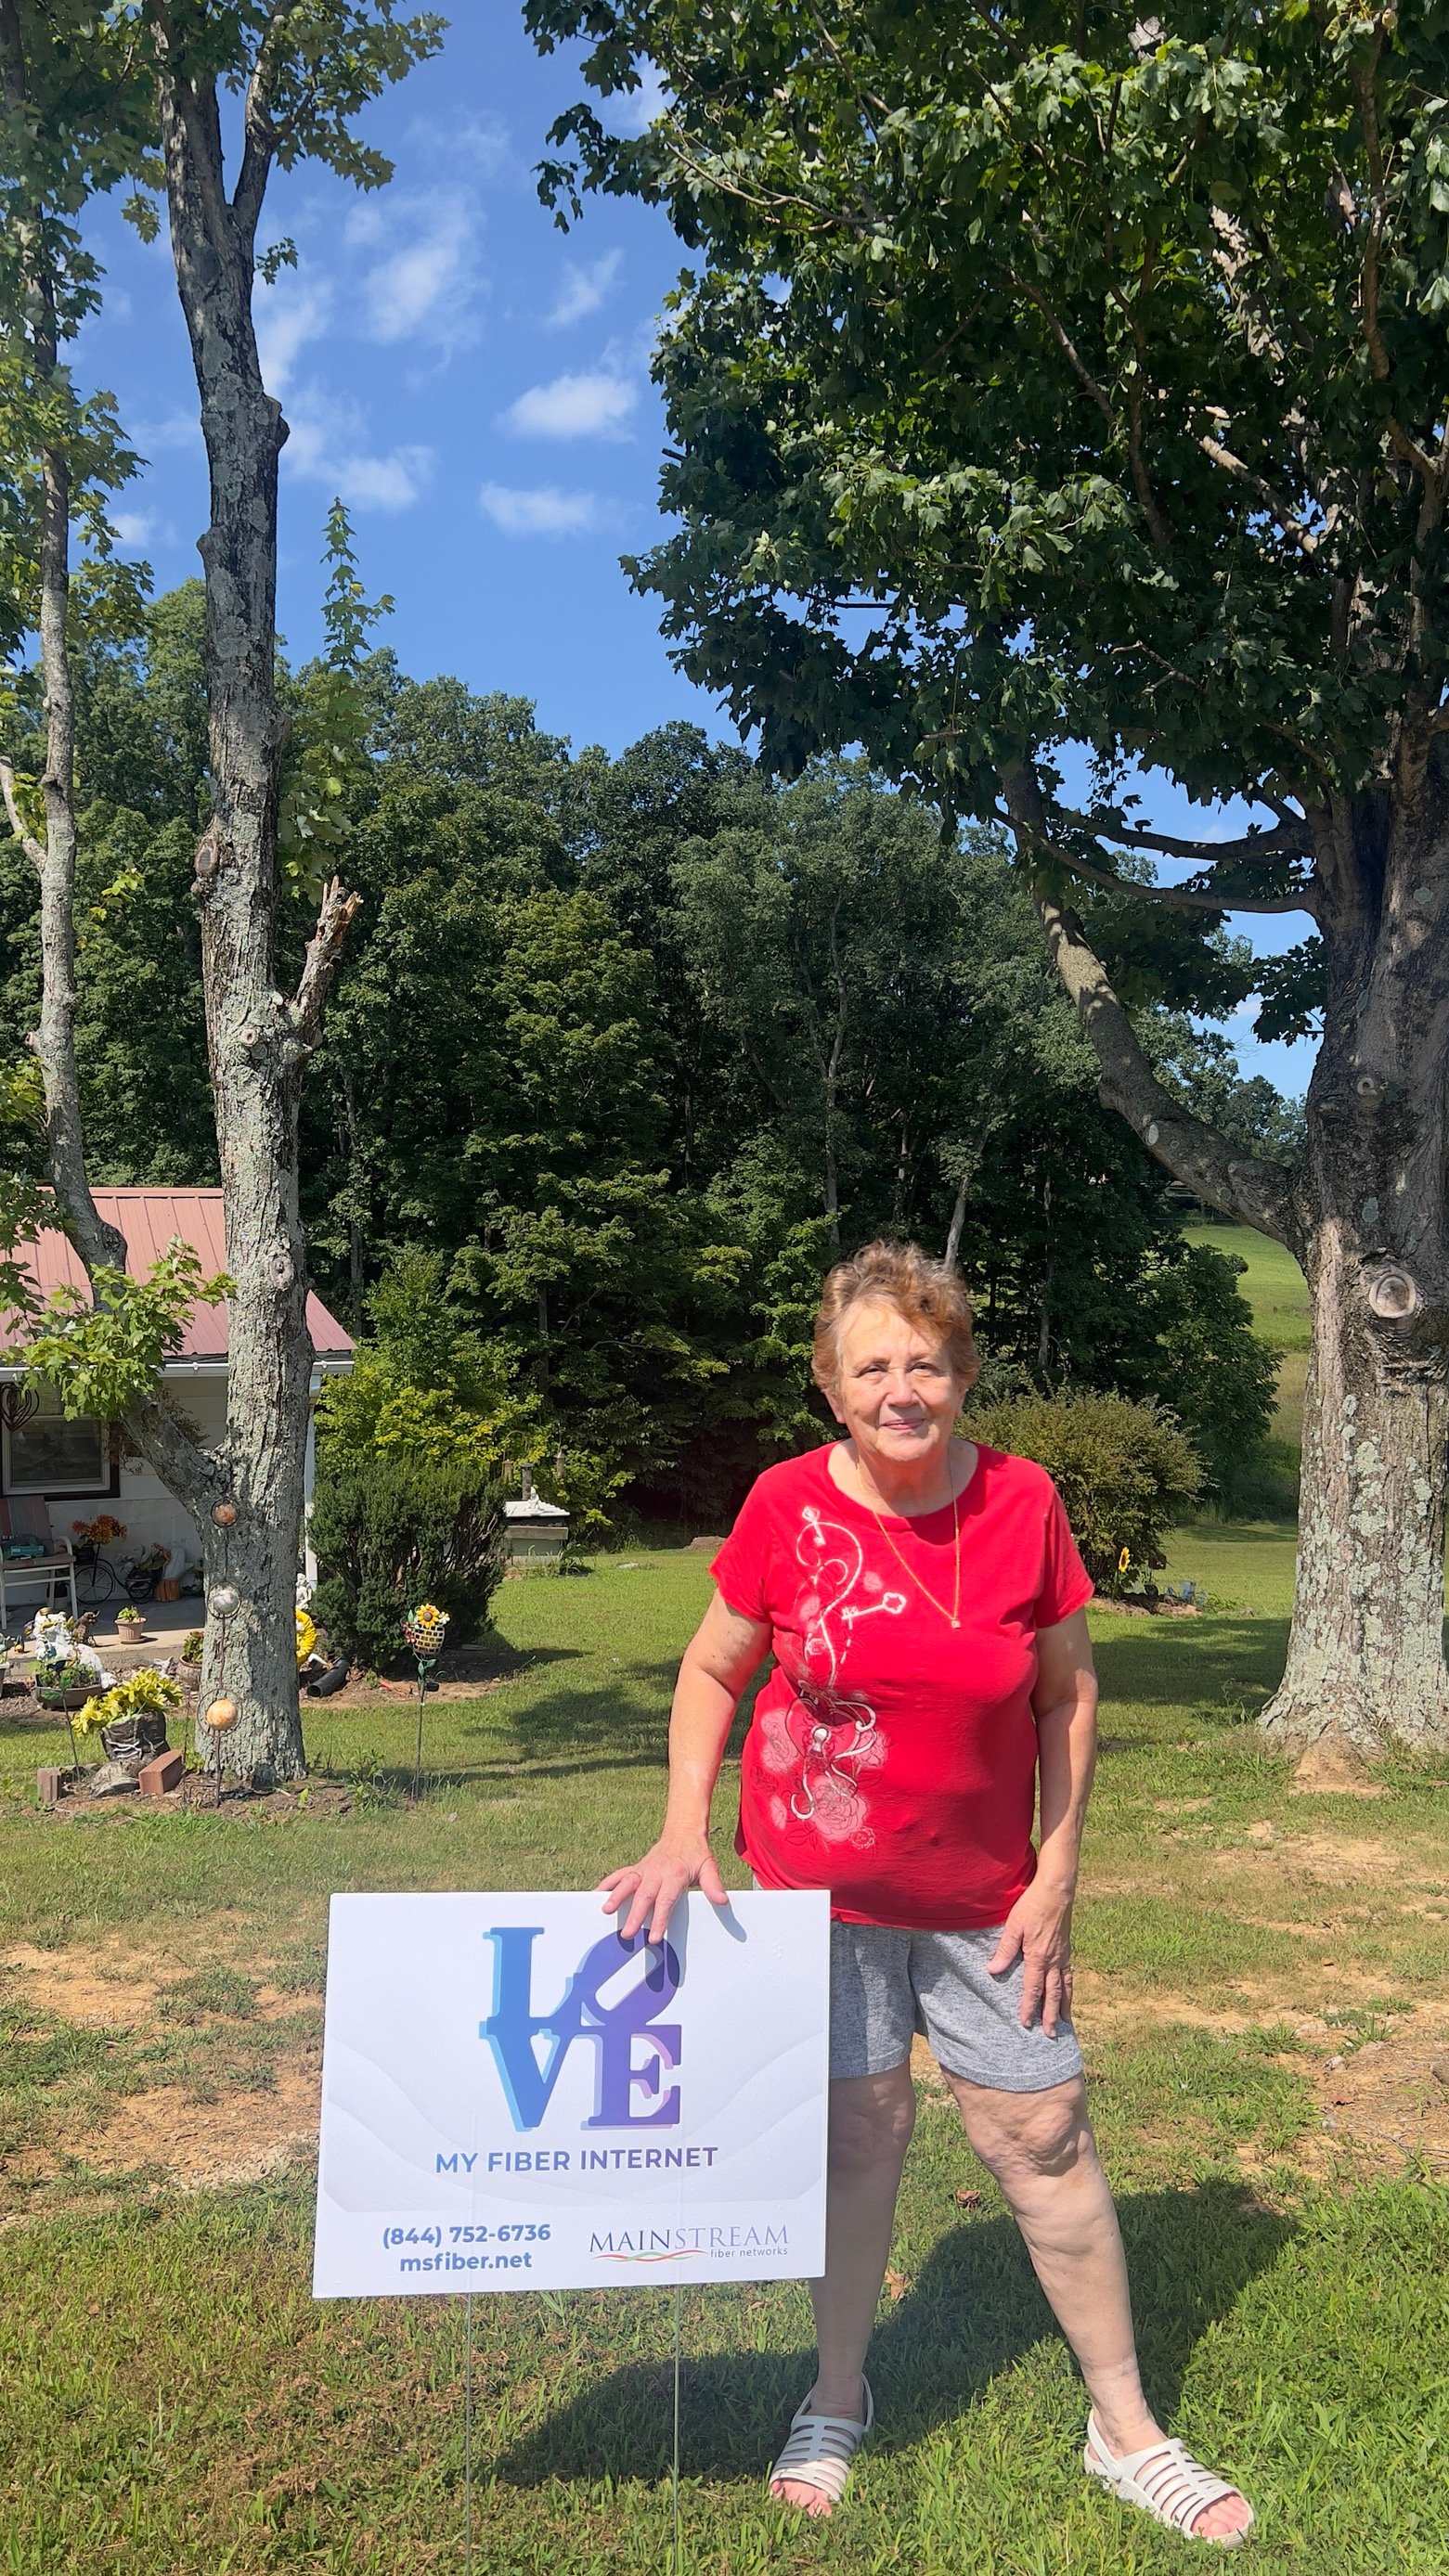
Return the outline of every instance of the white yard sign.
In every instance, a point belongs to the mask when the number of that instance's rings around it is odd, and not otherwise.
[[[829,1901],[820,1894],[740,1894],[721,1912],[696,1893],[677,1906],[664,1944],[626,1949],[597,1895],[335,1895],[331,1901],[314,2284],[319,2298],[819,2276],[824,2267]]]

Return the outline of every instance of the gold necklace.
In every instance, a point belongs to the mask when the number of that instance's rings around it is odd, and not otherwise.
[[[878,1507],[867,1499],[867,1506],[877,1521],[883,1537],[905,1573],[954,1631],[959,1629],[961,1570],[959,1535],[959,1494],[955,1486],[953,1464],[952,1479],[954,1585],[952,1609],[948,1612],[897,1547]]]

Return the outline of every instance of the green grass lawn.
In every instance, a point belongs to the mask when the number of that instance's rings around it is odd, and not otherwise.
[[[34,1765],[61,1750],[46,1730],[0,1728],[1,2117],[8,2213],[0,2227],[0,2363],[7,2395],[0,2514],[2,2576],[248,2576],[301,2568],[354,2576],[461,2567],[462,2302],[310,2302],[310,2173],[305,2159],[240,2182],[232,2143],[314,2085],[325,1908],[332,1888],[583,1885],[643,1845],[660,1812],[664,1705],[677,1652],[709,1589],[702,1557],[668,1553],[504,1588],[498,1682],[476,1700],[432,1705],[427,1800],[406,1806],[412,1720],[405,1708],[309,1715],[313,1763],[356,1789],[352,1812],[268,1821],[126,1814],[57,1826],[26,1804]],[[1442,2288],[1449,2122],[1427,2065],[1441,2039],[1449,1896],[1449,1765],[1393,1771],[1370,1801],[1299,1796],[1250,1725],[1284,1652],[1292,1534],[1217,1526],[1178,1534],[1171,1569],[1206,1586],[1209,1615],[1180,1623],[1093,1613],[1104,1682],[1104,1752],[1084,1874],[1079,2012],[1104,2148],[1121,2200],[1152,2394],[1194,2446],[1240,2473],[1261,2509],[1255,2563],[1284,2576],[1443,2576],[1449,2513],[1435,2469],[1449,2432],[1449,2322]],[[1000,2202],[966,2155],[949,2103],[927,2074],[872,2366],[882,2423],[846,2511],[827,2527],[802,2525],[770,2504],[761,2473],[809,2374],[807,2304],[797,2284],[728,2286],[684,2293],[684,2564],[706,2576],[832,2568],[842,2576],[1094,2576],[1181,2566],[1184,2548],[1088,2487],[1078,2467],[1083,2398]],[[646,2290],[478,2301],[478,2567],[490,2576],[594,2576],[666,2566],[670,2297]],[[172,2138],[215,2124],[214,2168],[178,2188]]]
[[[1186,1240],[1241,1259],[1247,1268],[1237,1285],[1253,1311],[1254,1326],[1263,1338],[1286,1350],[1307,1348],[1310,1337],[1310,1314],[1307,1283],[1293,1255],[1277,1241],[1243,1225],[1201,1223],[1185,1228]]]
[[[1241,1259],[1247,1268],[1237,1285],[1252,1309],[1255,1331],[1282,1352],[1273,1436],[1289,1442],[1294,1449],[1301,1447],[1304,1385],[1310,1334],[1310,1315],[1307,1282],[1290,1252],[1274,1240],[1244,1226],[1198,1224],[1185,1228],[1186,1240]]]

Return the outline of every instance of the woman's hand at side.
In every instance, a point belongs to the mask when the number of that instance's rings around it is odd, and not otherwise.
[[[672,1909],[689,1887],[696,1884],[713,1904],[726,1904],[727,1892],[708,1839],[711,1798],[739,1697],[769,1647],[770,1626],[734,1610],[717,1591],[684,1656],[674,1694],[669,1733],[669,1794],[664,1827],[657,1841],[638,1863],[610,1872],[601,1882],[607,1914],[624,1913],[618,1930],[630,1941],[647,1922],[650,1942],[663,1940]]]
[[[1019,2019],[1028,2028],[1039,2014],[1046,2036],[1055,2037],[1060,2021],[1070,2019],[1072,1994],[1071,1927],[1074,1888],[1048,1883],[1039,1875],[1014,1905],[1003,1926],[998,1946],[988,1965],[992,1975],[1004,1974],[1021,1958],[1024,1967]]]
[[[1095,1762],[1097,1688],[1084,1608],[1037,1632],[1038,1676],[1033,1698],[1040,1774],[1040,1835],[1037,1875],[1009,1913],[989,1970],[1000,1975],[1023,1959],[1023,1987],[1019,2018],[1028,2028],[1039,2012],[1044,2033],[1052,2037],[1072,2010],[1071,1922],[1082,1830]]]
[[[607,1892],[603,1911],[613,1914],[628,1906],[618,1927],[623,1939],[631,1941],[647,1920],[650,1942],[662,1941],[674,1906],[689,1887],[697,1885],[712,1904],[725,1905],[728,1894],[706,1834],[671,1836],[667,1831],[637,1864],[609,1873],[600,1884]]]

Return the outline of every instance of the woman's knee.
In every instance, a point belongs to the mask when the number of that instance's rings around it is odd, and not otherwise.
[[[829,2107],[829,2161],[833,2173],[860,2172],[888,2165],[900,2165],[909,2143],[915,2122],[915,2097],[908,2067],[904,2066],[881,2075],[836,2080],[831,2083]]]
[[[975,2151],[1005,2186],[1014,2176],[1029,2181],[1066,2177],[1096,2156],[1087,2110],[1085,2088],[1080,2080],[1033,2094],[992,2093],[971,2101],[972,2087],[957,2089],[968,2138]]]

